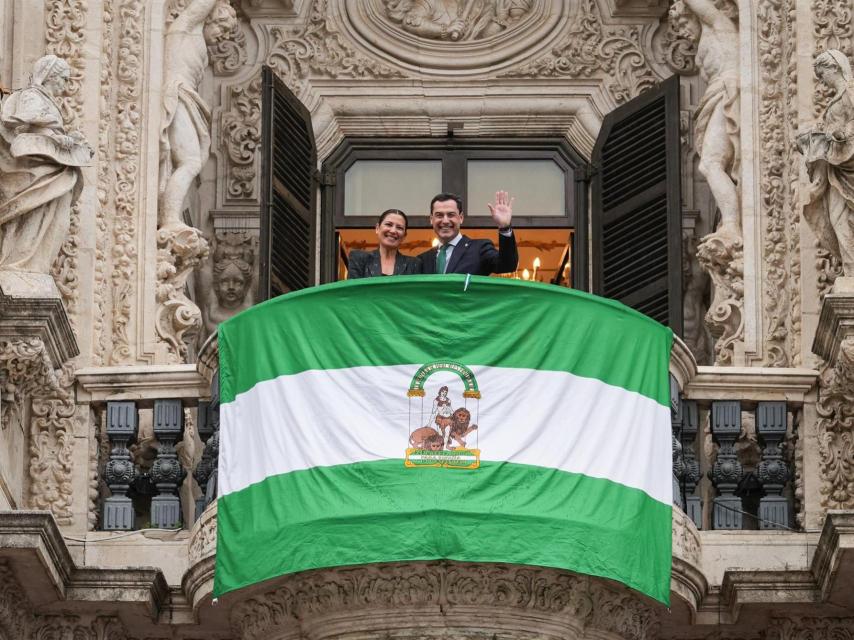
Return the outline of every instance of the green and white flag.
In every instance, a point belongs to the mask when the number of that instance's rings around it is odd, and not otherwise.
[[[455,276],[411,276],[341,282],[288,294],[247,310],[219,327],[221,418],[215,596],[284,574],[320,568],[382,562],[444,559],[553,567],[614,579],[668,604],[670,591],[672,471],[668,368],[672,331],[617,302],[553,286],[490,278]]]

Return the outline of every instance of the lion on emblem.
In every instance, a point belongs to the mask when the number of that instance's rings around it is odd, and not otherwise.
[[[470,426],[471,415],[470,411],[465,408],[458,408],[452,413],[450,427],[448,430],[446,439],[444,444],[446,449],[451,449],[451,440],[456,441],[457,446],[452,448],[466,448],[465,437],[478,428],[476,424]]]
[[[415,430],[410,436],[410,444],[413,448],[435,451],[439,451],[443,449],[444,444],[444,440],[441,434],[431,427],[426,426]]]

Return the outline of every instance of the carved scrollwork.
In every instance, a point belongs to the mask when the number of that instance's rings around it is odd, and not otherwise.
[[[209,244],[198,230],[191,227],[183,226],[175,229],[165,228],[158,229],[157,240],[158,247],[157,270],[158,282],[156,292],[157,309],[156,314],[156,329],[158,341],[167,345],[167,357],[170,363],[181,363],[185,361],[188,353],[188,344],[197,334],[202,325],[201,309],[185,293],[187,279],[195,268],[209,256]]]
[[[23,396],[32,396],[49,394],[58,390],[59,382],[46,347],[41,338],[32,337],[27,339],[0,341],[0,369],[6,373],[6,383],[15,387],[18,395]]]
[[[29,461],[29,503],[32,508],[51,511],[59,524],[71,524],[73,516],[72,509],[73,496],[72,489],[72,461],[74,425],[76,406],[73,391],[73,365],[67,364],[63,368],[57,392],[44,397],[35,397],[32,401],[30,430]]]
[[[816,405],[818,434],[819,467],[822,480],[820,491],[822,507],[833,509],[854,507],[854,336],[847,336],[841,341],[836,362],[825,366],[819,378],[819,393]]]
[[[701,265],[710,275],[713,285],[713,299],[706,316],[706,323],[711,334],[716,338],[715,349],[716,364],[733,364],[735,343],[743,338],[744,327],[743,312],[743,242],[740,236],[732,232],[720,231],[705,237],[698,247],[697,257]]]
[[[634,25],[604,25],[598,5],[594,0],[582,0],[576,17],[568,31],[566,40],[546,56],[504,74],[499,77],[590,77],[601,72],[605,77],[605,85],[618,105],[629,100],[652,86],[660,79],[652,69],[642,46],[643,36],[641,27]]]
[[[284,584],[276,589],[238,604],[231,611],[232,628],[245,640],[255,640],[268,637],[275,629],[308,623],[315,617],[348,610],[363,616],[367,609],[379,615],[385,610],[399,619],[399,607],[415,607],[427,611],[432,607],[446,615],[455,607],[474,606],[510,610],[526,617],[556,616],[562,620],[572,620],[575,627],[617,634],[626,639],[638,640],[652,636],[656,620],[653,609],[629,593],[607,588],[593,578],[552,570],[511,566],[430,562],[345,568],[298,574],[284,579]],[[401,634],[413,631],[401,628]]]
[[[71,74],[59,99],[60,109],[67,125],[74,125],[82,116],[83,108],[82,84],[85,68],[85,62],[83,50],[87,31],[87,4],[85,0],[48,0],[45,9],[45,21],[46,53],[56,55],[64,59],[71,68]],[[79,296],[79,282],[77,272],[77,258],[80,241],[80,221],[79,202],[71,207],[71,223],[66,239],[53,265],[52,274],[63,299],[71,324],[75,326]]]
[[[824,617],[803,617],[799,616],[791,618],[778,618],[772,620],[767,633],[768,640],[851,640],[854,636],[854,618]]]
[[[229,35],[215,43],[208,46],[208,54],[215,75],[224,76],[232,75],[244,67],[248,58],[247,45],[247,40],[238,23],[235,22]]]
[[[327,0],[314,0],[306,25],[296,28],[276,25],[269,28],[269,50],[265,63],[271,66],[292,91],[298,94],[303,90],[305,81],[310,77],[359,78],[389,78],[402,77],[401,73],[384,63],[358,54],[329,23],[327,12]],[[230,201],[257,200],[257,155],[261,132],[260,115],[260,79],[256,77],[246,82],[229,88],[221,120],[221,129],[226,155],[226,199]]]
[[[256,77],[245,84],[229,87],[227,100],[228,108],[223,111],[221,125],[227,159],[226,198],[238,200],[252,200],[257,198],[256,187],[256,155],[261,136],[260,105],[261,84],[260,77]]]
[[[764,0],[757,6],[760,62],[759,69],[763,89],[760,95],[760,119],[761,175],[760,190],[765,229],[763,248],[765,274],[763,291],[766,328],[764,335],[765,366],[789,367],[800,357],[800,297],[798,284],[800,267],[799,232],[799,214],[797,204],[797,193],[792,185],[796,184],[799,170],[793,148],[797,116],[792,85],[796,54],[796,48],[790,20],[791,0]]]

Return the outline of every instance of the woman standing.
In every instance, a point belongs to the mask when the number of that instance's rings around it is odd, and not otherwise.
[[[380,215],[374,230],[380,243],[378,249],[370,252],[352,250],[349,257],[348,279],[354,279],[387,275],[408,275],[421,273],[421,264],[418,258],[404,255],[399,252],[400,245],[406,236],[408,225],[408,220],[405,214],[397,209],[388,209]]]
[[[833,95],[825,111],[822,122],[812,130],[799,135],[797,139],[798,148],[804,156],[811,181],[806,192],[803,216],[815,233],[820,243],[841,261],[844,275],[849,277],[854,276],[854,188],[854,78],[849,60],[839,50],[827,50],[816,58],[814,65],[816,75],[820,82],[832,90]]]

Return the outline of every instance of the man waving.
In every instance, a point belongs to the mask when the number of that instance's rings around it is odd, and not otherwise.
[[[462,234],[460,230],[464,217],[462,199],[454,194],[444,193],[436,195],[432,200],[430,217],[431,225],[439,242],[438,246],[418,256],[423,265],[423,273],[461,273],[483,275],[489,275],[493,273],[508,273],[516,270],[518,262],[518,253],[515,239],[511,226],[513,200],[506,191],[497,191],[494,204],[488,205],[492,217],[499,229],[499,246],[497,250],[491,240],[470,238]]]

